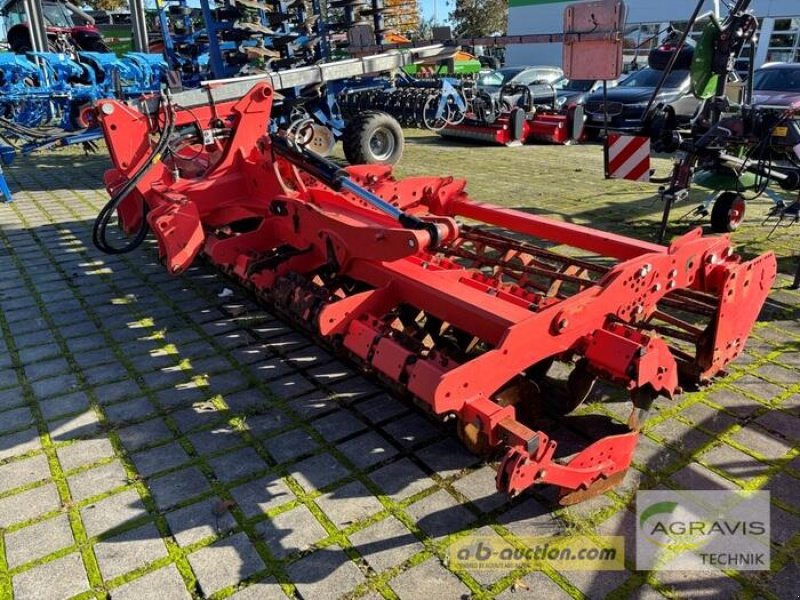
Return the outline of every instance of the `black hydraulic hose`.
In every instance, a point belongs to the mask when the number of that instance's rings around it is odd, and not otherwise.
[[[144,240],[148,231],[148,224],[146,218],[148,207],[145,201],[143,205],[142,221],[139,229],[135,236],[123,246],[119,247],[112,245],[107,238],[107,229],[113,214],[138,183],[156,163],[160,161],[163,155],[168,149],[169,140],[174,130],[174,116],[170,106],[167,106],[165,127],[153,150],[148,158],[130,179],[115,193],[101,210],[94,223],[92,235],[93,244],[101,251],[107,254],[116,255],[127,253],[137,248]]]
[[[0,127],[7,129],[13,133],[21,136],[38,139],[46,139],[67,137],[75,133],[62,131],[57,133],[52,133],[51,131],[34,129],[23,126],[8,120],[4,118],[0,117]]]

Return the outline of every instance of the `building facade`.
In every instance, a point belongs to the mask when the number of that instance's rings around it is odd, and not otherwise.
[[[628,0],[625,42],[625,61],[628,65],[634,60],[646,62],[647,50],[658,42],[670,25],[683,31],[696,4],[696,0]],[[751,9],[759,21],[759,31],[754,56],[756,68],[767,62],[800,62],[800,0],[752,0]],[[565,7],[571,0],[509,0],[509,35],[562,32],[563,28],[563,15]],[[506,55],[506,65],[561,64],[561,44],[509,45]],[[746,70],[751,52],[751,48],[745,48],[737,65],[737,70]],[[720,0],[707,0],[704,10],[712,12]],[[699,34],[702,23],[693,30],[693,35]],[[723,3],[720,10],[724,18],[727,9]]]

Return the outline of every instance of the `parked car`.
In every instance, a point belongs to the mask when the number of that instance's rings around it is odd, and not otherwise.
[[[770,63],[756,70],[753,77],[753,105],[787,106],[800,101],[800,63]]]
[[[95,25],[130,25],[132,18],[130,12],[111,11],[103,10],[87,10],[86,13],[94,19]]]
[[[522,66],[518,67],[507,67],[481,74],[476,83],[476,91],[486,93],[495,100],[499,100],[501,91],[505,87],[525,86],[529,88],[535,101],[553,96],[553,89],[551,84],[564,77],[564,73],[559,67],[549,66]]]
[[[563,77],[552,83],[557,98],[556,105],[559,108],[567,104],[582,104],[585,100],[586,96],[603,88],[603,80],[579,80]],[[607,88],[615,87],[619,84],[617,80],[607,81]]]
[[[608,90],[606,111],[608,115],[608,125],[610,129],[621,131],[636,132],[641,130],[644,112],[663,74],[662,70],[648,67],[631,73],[615,87]],[[679,125],[687,124],[699,106],[699,101],[691,94],[689,69],[675,69],[667,77],[663,87],[654,101],[654,105],[663,104],[671,107],[674,111]],[[604,93],[600,90],[587,95],[584,102],[587,119],[587,127],[596,131],[604,126]]]

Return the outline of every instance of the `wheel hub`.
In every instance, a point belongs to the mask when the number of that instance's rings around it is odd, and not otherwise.
[[[370,148],[376,160],[381,161],[388,160],[394,152],[395,148],[395,142],[394,137],[391,132],[384,128],[379,128],[374,131],[369,141]]]

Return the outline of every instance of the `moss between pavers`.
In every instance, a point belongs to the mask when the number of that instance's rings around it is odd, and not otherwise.
[[[72,505],[70,515],[70,520],[77,545],[81,552],[91,585],[97,591],[106,589],[88,539],[77,511],[77,505]],[[162,516],[156,523],[165,542],[171,559],[175,561],[190,590],[195,587],[194,576],[175,543],[168,539],[169,530]],[[52,450],[48,456],[53,476],[64,504],[71,504],[68,486],[55,454]],[[138,475],[116,436],[113,434],[109,436],[131,479],[138,479]],[[149,511],[153,511],[154,507],[145,486],[139,484],[139,491]],[[114,584],[122,584],[141,573],[135,572],[115,580]],[[54,338],[58,340],[66,357],[70,356],[54,327]],[[41,301],[36,290],[26,281],[33,297]],[[140,571],[143,573],[163,565],[158,560],[154,565]],[[101,424],[103,419],[101,407],[93,400],[94,409],[101,414]],[[43,434],[43,446],[48,450],[49,436]],[[38,414],[40,426],[47,432],[40,414]],[[94,498],[95,501],[114,493],[110,492]],[[115,346],[113,339],[107,335],[107,339],[111,347]],[[30,568],[45,561],[38,561],[25,566]],[[41,244],[43,252],[49,256],[46,246]],[[117,352],[122,363],[124,353]],[[75,370],[80,376],[81,370],[73,364]],[[60,269],[56,261],[52,261],[55,268]],[[139,523],[131,523],[126,529],[134,526]],[[119,533],[122,528],[119,528],[112,533]],[[31,396],[31,402],[35,405],[35,401]],[[9,346],[13,348],[13,340]],[[87,390],[91,397],[91,389]],[[109,535],[105,534],[100,540]],[[48,314],[43,309],[43,314]]]
[[[49,436],[46,424],[31,389],[22,372],[22,367],[19,361],[13,338],[10,333],[4,317],[0,314],[0,321],[8,350],[12,354],[12,358],[15,363],[26,400],[37,422],[41,443],[47,457],[52,479],[55,484],[63,506],[70,511],[70,523],[75,541],[80,550],[83,561],[91,586],[96,589],[102,586],[102,580],[99,575],[99,570],[94,555],[90,549],[82,546],[86,539],[85,531],[75,508],[68,509],[71,499],[69,488]],[[65,348],[50,320],[41,298],[22,267],[20,270],[23,281],[31,294],[31,298],[39,307],[44,317],[51,327],[54,339],[64,353]],[[40,560],[27,565],[31,568],[44,561]]]
[[[6,560],[6,556],[4,535],[0,535],[0,600],[11,600],[12,596],[12,591],[11,576],[8,569],[8,564]]]

